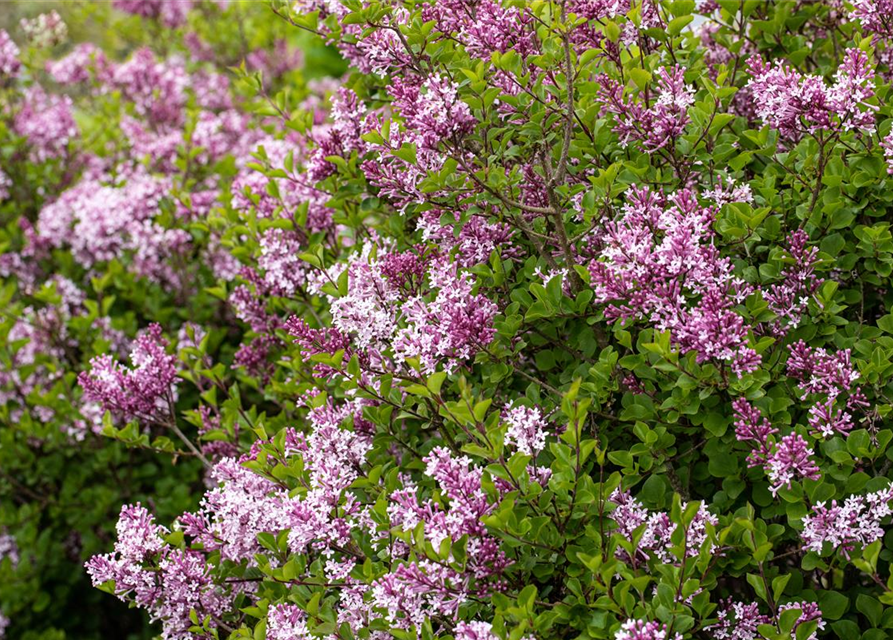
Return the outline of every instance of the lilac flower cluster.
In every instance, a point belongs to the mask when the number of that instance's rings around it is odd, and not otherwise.
[[[193,611],[201,617],[208,616],[218,618],[226,612],[228,603],[218,586],[212,584],[204,557],[201,553],[173,548],[165,542],[166,530],[155,523],[154,519],[144,507],[137,504],[123,507],[117,526],[117,539],[113,553],[93,557],[86,566],[94,585],[98,586],[111,582],[118,597],[125,601],[129,599],[148,611],[152,619],[163,622],[163,640],[191,640],[195,637],[189,630],[193,625],[190,615]]]
[[[672,634],[665,624],[652,621],[629,619],[623,623],[614,636],[614,640],[682,640],[682,635],[678,633]]]
[[[787,366],[787,375],[798,381],[801,392],[801,399],[806,399],[810,394],[819,398],[810,409],[809,426],[813,432],[823,437],[829,437],[837,433],[845,435],[853,428],[853,417],[851,412],[858,409],[864,410],[868,403],[861,389],[854,384],[859,378],[859,374],[852,365],[850,350],[843,350],[831,355],[824,349],[811,349],[802,340],[791,345]],[[842,408],[838,406],[842,393],[849,394]]]
[[[68,34],[67,26],[58,13],[54,10],[48,13],[42,13],[32,19],[24,19],[20,20],[20,26],[29,42],[37,48],[49,48],[64,42]]]
[[[632,563],[652,557],[663,563],[672,563],[677,560],[672,551],[673,543],[671,539],[677,525],[671,521],[668,512],[656,511],[651,513],[635,498],[628,492],[617,489],[611,495],[608,500],[617,507],[609,514],[617,526],[617,530],[626,540],[633,540],[636,529],[645,526],[635,552],[636,558],[628,558]],[[719,520],[701,504],[686,533],[686,557],[692,557],[698,554],[708,538],[707,525],[717,526]],[[617,554],[622,559],[627,558],[627,553],[618,547]],[[711,543],[711,550],[715,546]]]
[[[758,630],[759,626],[765,624],[771,624],[771,618],[760,613],[758,603],[752,603],[748,604],[726,600],[717,612],[718,623],[705,628],[715,640],[757,640],[762,637]]]
[[[757,116],[788,140],[798,140],[804,135],[827,131],[839,132],[857,129],[869,132],[874,129],[874,106],[868,102],[874,95],[874,73],[864,52],[857,49],[849,49],[835,77],[836,83],[829,88],[820,76],[804,76],[789,66],[779,62],[772,66],[756,56],[749,61],[749,72],[753,77],[747,86],[753,93]]]
[[[113,6],[120,11],[148,18],[159,20],[169,27],[177,27],[185,23],[187,15],[192,6],[192,0],[113,0]]]
[[[613,114],[616,120],[614,131],[620,136],[622,145],[626,146],[631,141],[640,141],[645,152],[652,153],[675,144],[675,140],[681,135],[689,121],[687,110],[694,102],[694,90],[684,82],[684,70],[678,66],[671,69],[662,68],[658,71],[657,98],[654,104],[649,107],[647,103],[634,100],[624,96],[624,87],[607,76],[600,78],[600,97],[603,104],[603,112]]]
[[[720,257],[712,241],[714,235],[711,225],[717,210],[697,204],[696,194],[686,189],[667,199],[647,187],[632,189],[620,219],[608,223],[597,237],[598,255],[589,265],[596,301],[606,304],[605,315],[610,319],[645,319],[660,331],[670,330],[673,341],[681,351],[696,351],[698,362],[711,361],[730,364],[736,374],[753,371],[759,364],[761,358],[749,345],[748,328],[742,317],[732,309],[750,293],[751,288],[733,273],[733,267],[729,259]]]
[[[80,373],[79,382],[84,390],[85,399],[102,405],[104,409],[120,415],[126,420],[141,419],[152,421],[170,419],[163,412],[167,412],[175,389],[175,379],[177,375],[177,363],[176,356],[166,353],[167,342],[162,336],[160,325],[152,324],[136,339],[130,354],[131,368],[126,367],[109,355],[97,356],[91,360],[91,370]]]
[[[840,550],[848,557],[857,544],[864,546],[882,538],[885,532],[882,526],[882,521],[893,513],[889,503],[893,500],[893,489],[890,488],[861,496],[851,495],[841,505],[833,499],[828,507],[824,502],[816,503],[812,513],[803,519],[803,529],[801,536],[806,548],[818,553],[822,552],[826,544],[836,551]]]
[[[8,78],[13,78],[17,76],[21,68],[21,63],[19,59],[20,50],[7,31],[0,29],[0,80],[4,80]]]
[[[508,426],[505,437],[505,444],[516,448],[520,453],[535,458],[539,452],[545,448],[547,432],[546,422],[539,408],[532,408],[511,403],[504,409],[502,419]]]

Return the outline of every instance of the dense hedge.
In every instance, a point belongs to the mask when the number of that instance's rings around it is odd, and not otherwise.
[[[0,119],[3,315],[0,604],[12,637],[106,637],[126,631],[151,635],[109,595],[81,590],[84,579],[144,612],[164,638],[508,640],[586,638],[621,640],[887,638],[893,628],[890,413],[893,403],[893,245],[887,208],[893,199],[893,120],[886,99],[893,76],[893,5],[885,0],[673,0],[480,0],[201,2],[115,0],[113,9],[88,5],[64,18],[49,13],[0,36]],[[99,45],[73,42],[64,24],[101,24]]]

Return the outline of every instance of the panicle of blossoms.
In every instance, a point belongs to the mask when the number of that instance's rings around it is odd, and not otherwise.
[[[21,63],[19,58],[20,50],[7,31],[0,29],[0,80],[7,78],[12,78],[17,77],[21,68]]]
[[[178,27],[185,23],[188,12],[192,8],[193,0],[113,0],[113,6],[120,11],[143,17],[159,20],[168,27]]]
[[[153,324],[135,340],[130,356],[132,367],[128,368],[109,355],[96,356],[90,362],[91,369],[80,374],[78,380],[84,390],[85,400],[99,403],[107,410],[121,414],[125,419],[144,418],[152,419],[171,397],[177,372],[177,357],[164,352],[168,343],[162,336],[161,326]]]
[[[752,289],[733,274],[733,267],[729,259],[721,257],[713,242],[714,233],[711,228],[717,210],[700,206],[693,191],[685,189],[668,198],[648,188],[632,187],[620,218],[606,223],[603,231],[594,237],[597,253],[589,266],[596,302],[606,304],[605,315],[610,320],[635,318],[647,320],[659,331],[671,331],[671,339],[681,351],[695,350],[698,362],[711,361],[728,362],[737,375],[755,370],[761,359],[749,345],[749,328],[732,308],[744,300]]]
[[[752,443],[756,445],[747,458],[748,466],[752,467],[766,464],[771,452],[770,436],[778,432],[762,414],[759,409],[753,406],[745,398],[738,398],[731,403],[736,414],[735,433],[738,441]]]
[[[262,549],[256,539],[258,534],[264,532],[279,533],[284,527],[285,512],[284,505],[288,495],[272,482],[245,468],[235,458],[227,458],[214,465],[209,478],[218,483],[217,487],[207,492],[202,500],[200,512],[193,514],[185,514],[179,518],[179,522],[185,534],[199,540],[207,551],[219,550],[222,557],[234,561],[250,560]]]
[[[301,318],[297,316],[291,316],[285,323],[284,327],[300,348],[303,358],[309,361],[313,356],[321,354],[333,355],[339,351],[343,351],[343,361],[349,361],[353,354],[349,338],[343,334],[335,327],[326,327],[319,329],[313,329]],[[318,362],[314,364],[314,375],[320,378],[325,378],[335,374],[336,370],[324,363]]]
[[[537,454],[545,448],[546,438],[546,422],[539,407],[529,407],[511,402],[505,408],[502,413],[502,419],[508,426],[505,437],[505,445],[513,446],[521,453],[535,458]]]
[[[482,486],[482,469],[473,466],[469,457],[453,457],[450,451],[443,447],[437,447],[424,458],[426,465],[425,474],[437,481],[442,492],[449,500],[448,510],[443,510],[438,506],[423,512],[426,525],[426,534],[436,549],[447,536],[456,541],[464,535],[468,535],[468,547],[469,569],[478,579],[500,574],[510,562],[499,547],[498,541],[486,531],[481,519],[492,511],[493,507],[489,502]],[[390,515],[401,520],[406,516],[389,510]],[[413,509],[417,508],[417,502],[412,498]]]
[[[718,623],[705,628],[705,631],[709,632],[714,640],[757,640],[762,637],[758,630],[759,626],[765,624],[771,624],[771,617],[759,613],[759,607],[757,603],[746,604],[742,602],[735,602],[728,600],[723,602],[721,607],[717,612]]]
[[[824,281],[815,275],[815,267],[818,261],[818,248],[807,246],[808,234],[801,229],[794,232],[788,240],[788,252],[794,263],[785,265],[781,273],[783,282],[771,285],[763,291],[763,296],[771,311],[779,317],[771,325],[771,333],[776,336],[782,336],[792,329],[798,326],[809,301]]]
[[[110,85],[119,88],[126,100],[132,102],[137,113],[153,125],[182,125],[187,97],[186,92],[190,79],[181,60],[173,59],[159,61],[149,48],[144,47],[134,52],[130,59],[114,68],[111,75]],[[183,3],[175,2],[163,4],[178,5]]]
[[[434,372],[441,363],[448,372],[452,371],[463,361],[472,358],[477,351],[487,346],[493,339],[496,332],[492,322],[498,310],[497,306],[483,295],[473,293],[472,277],[466,273],[457,274],[456,266],[435,261],[429,271],[429,283],[438,291],[433,301],[428,301],[422,296],[416,296],[406,301],[401,308],[407,327],[398,331],[393,343],[394,359],[400,363],[411,357],[418,357],[423,371],[427,373]]]
[[[666,625],[655,621],[628,619],[623,623],[614,636],[614,640],[682,640],[682,635],[678,633],[672,634]]]
[[[54,81],[62,85],[68,85],[86,83],[95,78],[101,81],[107,79],[110,65],[103,51],[91,43],[79,43],[72,51],[61,59],[48,61],[45,68]]]
[[[47,13],[43,13],[32,19],[23,18],[20,22],[20,27],[33,46],[40,48],[48,48],[61,43],[67,38],[68,32],[67,26],[58,13],[54,10]]]
[[[475,12],[451,12],[449,7],[444,7],[444,13],[467,17],[459,27],[459,38],[465,45],[465,49],[471,56],[489,61],[494,52],[504,53],[511,49],[523,57],[534,54],[539,50],[535,35],[534,22],[528,11],[505,7],[492,0],[485,0],[477,4]]]
[[[855,393],[857,389],[854,384],[860,377],[852,362],[850,349],[838,351],[832,355],[823,348],[811,348],[801,340],[788,347],[790,354],[787,363],[787,375],[798,381],[801,392],[801,399],[805,399],[810,394],[823,394],[830,398],[836,398],[843,392]]]
[[[652,153],[672,144],[683,132],[689,121],[687,110],[694,102],[694,90],[684,82],[684,71],[682,67],[676,66],[671,69],[661,68],[658,73],[657,99],[652,106],[624,97],[624,87],[609,77],[603,76],[599,79],[601,100],[604,112],[614,114],[616,123],[614,130],[620,136],[622,145],[627,146],[631,140],[641,141],[644,151]]]
[[[893,0],[852,0],[852,9],[849,14],[849,19],[858,22],[864,32],[873,34],[876,39],[893,37],[893,22],[889,19],[893,12]]]
[[[837,433],[845,435],[851,431],[853,427],[852,415],[841,409],[834,409],[834,398],[829,398],[823,402],[818,402],[810,408],[809,413],[808,423],[812,432],[822,437],[829,437]]]
[[[332,300],[330,306],[334,327],[344,334],[352,336],[354,342],[358,348],[379,347],[392,336],[396,328],[397,310],[401,300],[401,291],[385,277],[379,260],[372,255],[373,247],[372,243],[366,243],[360,252],[351,256],[347,265],[338,265],[329,271],[327,278],[332,281],[336,281],[345,267],[348,272],[348,294]]]
[[[493,632],[491,624],[483,621],[473,621],[469,622],[460,622],[455,628],[453,633],[455,640],[499,640],[499,637]]]
[[[259,241],[260,253],[257,263],[259,268],[263,273],[263,279],[269,291],[272,295],[283,297],[291,297],[295,295],[298,289],[305,285],[307,264],[298,257],[302,246],[301,238],[296,232],[271,227],[264,232]]]
[[[672,551],[673,543],[671,538],[676,529],[677,525],[671,521],[668,513],[659,511],[650,512],[635,498],[630,493],[617,488],[607,500],[617,506],[610,514],[618,528],[618,532],[626,539],[631,540],[635,531],[641,526],[645,527],[638,544],[635,558],[630,558],[622,548],[618,548],[616,554],[622,559],[634,562],[652,555],[661,562],[668,563],[677,561]],[[707,524],[714,526],[718,525],[718,520],[705,506],[701,504],[686,533],[686,556],[691,557],[697,555],[708,537]]]
[[[37,84],[27,90],[22,108],[15,114],[13,126],[16,132],[27,139],[30,147],[30,155],[35,162],[42,162],[63,156],[71,143],[79,133],[72,114],[72,102],[71,97],[48,94]]]
[[[806,440],[796,432],[781,438],[766,461],[766,470],[771,482],[770,490],[774,496],[781,487],[790,489],[793,481],[805,479],[818,480],[821,476],[820,470],[811,457],[813,452]]]
[[[799,609],[801,613],[792,630],[792,634],[795,634],[798,627],[802,624],[813,621],[817,621],[817,631],[821,631],[826,627],[825,622],[822,617],[822,612],[817,603],[813,602],[789,602],[779,606],[778,611],[779,615],[785,611],[795,609]],[[817,633],[813,633],[806,640],[817,640]]]
[[[399,77],[394,78],[388,90],[394,100],[393,105],[404,119],[406,129],[411,132],[413,140],[420,146],[433,149],[438,147],[441,142],[467,134],[474,127],[475,121],[467,104],[460,99],[458,93],[458,84],[440,76],[432,75],[420,85]]]
[[[312,637],[306,623],[306,614],[296,605],[283,603],[273,605],[268,609],[266,630],[268,640],[308,640]]]
[[[861,496],[849,495],[841,505],[834,499],[828,506],[822,501],[813,508],[814,513],[804,517],[801,535],[806,549],[821,553],[825,544],[829,544],[832,549],[841,551],[848,557],[857,544],[864,546],[883,538],[885,532],[881,522],[893,513],[890,503],[893,498],[893,487]]]
[[[844,131],[854,128],[870,131],[874,128],[874,108],[866,103],[874,94],[873,86],[874,72],[869,68],[866,54],[860,50],[849,49],[836,74],[836,83],[829,88],[820,76],[805,76],[779,60],[773,66],[757,56],[750,58],[748,70],[752,77],[746,87],[752,91],[758,117],[771,127],[779,130],[782,136],[795,141],[807,133],[813,134],[821,130],[837,130]]]

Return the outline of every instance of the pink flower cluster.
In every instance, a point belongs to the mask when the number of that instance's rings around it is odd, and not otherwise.
[[[547,432],[547,424],[539,408],[531,408],[519,404],[509,403],[505,408],[502,415],[502,419],[508,426],[505,437],[505,445],[515,447],[519,453],[535,458],[545,447]]]
[[[98,356],[92,359],[90,371],[81,373],[79,379],[86,401],[99,403],[107,410],[120,415],[126,420],[139,419],[152,421],[169,420],[169,416],[159,414],[168,410],[175,390],[175,381],[177,374],[177,363],[176,356],[166,353],[167,342],[162,336],[160,325],[153,324],[135,340],[130,355],[132,367],[128,368],[109,355]]]
[[[890,504],[893,499],[893,487],[861,496],[851,495],[841,505],[834,499],[828,507],[823,501],[815,505],[813,514],[807,515],[803,520],[803,529],[801,537],[807,549],[821,554],[826,543],[835,551],[840,550],[848,557],[857,544],[864,546],[882,538],[885,532],[881,522],[893,513]]]
[[[113,0],[113,6],[118,10],[135,15],[159,20],[168,27],[178,27],[185,23],[187,15],[193,4],[192,0]]]
[[[848,49],[835,77],[835,83],[829,88],[820,76],[805,76],[780,61],[771,66],[758,57],[750,58],[749,71],[753,77],[746,87],[752,91],[758,117],[788,140],[797,140],[807,134],[814,135],[822,131],[841,132],[856,129],[870,132],[874,129],[876,107],[868,102],[874,95],[874,72],[865,53],[858,49]]]
[[[782,437],[775,443],[769,438],[778,432],[760,412],[743,398],[738,398],[732,403],[736,414],[736,437],[738,441],[747,443],[753,448],[748,457],[748,467],[763,466],[772,484],[770,491],[774,494],[783,487],[790,488],[793,481],[800,479],[809,479],[816,480],[821,477],[820,470],[812,459],[813,452],[806,440],[796,432]]]
[[[682,135],[689,121],[687,110],[694,102],[694,90],[684,82],[684,70],[678,66],[671,69],[661,68],[658,73],[657,98],[653,105],[649,106],[647,102],[624,97],[624,87],[606,75],[600,78],[600,99],[603,104],[603,112],[613,114],[616,122],[614,130],[620,137],[622,146],[627,146],[630,141],[639,141],[646,152],[651,153],[675,144],[675,140]]]
[[[635,498],[628,492],[617,489],[611,495],[608,500],[617,507],[608,515],[617,524],[617,532],[627,540],[632,540],[637,529],[644,526],[636,551],[636,557],[628,558],[626,552],[619,547],[617,551],[618,557],[629,560],[634,564],[652,557],[663,563],[673,563],[679,561],[672,552],[673,543],[671,538],[677,526],[670,518],[669,513],[660,511],[650,512]],[[696,556],[708,539],[707,525],[717,526],[719,520],[701,504],[686,533],[686,557]]]
[[[672,634],[668,629],[666,625],[655,621],[629,619],[623,623],[614,636],[614,640],[682,640],[682,635],[678,633]]]
[[[758,603],[747,604],[728,600],[722,604],[721,608],[717,611],[718,622],[706,628],[714,640],[756,640],[762,637],[758,630],[759,626],[765,624],[771,624],[771,618],[760,613]]]
[[[698,362],[728,363],[737,375],[752,371],[760,364],[760,356],[749,346],[748,327],[734,309],[752,291],[748,285],[735,276],[731,260],[721,257],[713,242],[714,234],[711,226],[716,214],[715,208],[700,206],[693,191],[684,190],[667,198],[647,187],[632,187],[620,219],[608,222],[595,239],[597,254],[589,266],[596,301],[606,304],[605,314],[608,319],[644,319],[659,331],[670,331],[672,340],[681,351],[695,350]]]
[[[840,351],[832,355],[822,348],[812,349],[801,340],[789,346],[790,354],[787,364],[787,375],[798,381],[801,392],[801,400],[811,395],[820,397],[810,409],[809,426],[813,432],[823,437],[829,437],[837,433],[845,435],[853,428],[853,418],[851,411],[868,407],[868,402],[860,388],[854,384],[859,378],[859,374],[852,365],[849,349]],[[842,406],[838,406],[843,393],[849,394]]]
[[[165,542],[166,530],[157,524],[145,508],[138,504],[123,507],[117,526],[117,539],[113,553],[94,557],[85,565],[95,587],[112,581],[116,595],[123,600],[131,600],[149,612],[152,621],[161,621],[163,640],[191,640],[195,637],[189,630],[193,625],[191,615],[195,612],[201,619],[208,615],[217,620],[228,611],[231,602],[212,581],[204,554],[195,551],[175,549]]]
[[[0,81],[17,76],[21,68],[21,63],[19,59],[20,51],[17,45],[11,38],[7,31],[0,29]]]

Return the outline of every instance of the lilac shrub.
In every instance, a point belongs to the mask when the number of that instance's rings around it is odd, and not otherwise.
[[[3,378],[7,415],[47,425],[82,448],[101,436],[134,455],[188,465],[194,475],[177,509],[158,507],[153,492],[120,493],[116,535],[84,565],[95,587],[144,612],[165,640],[268,638],[520,640],[577,637],[623,640],[881,638],[893,627],[890,447],[893,240],[887,220],[893,160],[889,92],[893,71],[890,6],[876,1],[596,0],[551,3],[451,0],[397,2],[270,0],[241,22],[238,2],[113,2],[122,20],[178,37],[169,50],[138,40],[124,52],[82,42],[44,60],[41,74],[7,34],[0,34],[0,87],[10,87],[9,131],[19,147],[2,193],[32,195],[0,260],[15,308]],[[22,27],[29,51],[55,46],[66,34],[51,15]],[[337,52],[345,64],[310,73],[320,51]],[[34,166],[57,178],[45,186],[20,179]],[[15,567],[8,553],[0,569],[17,570],[28,560],[17,537]],[[105,135],[96,122],[112,112],[118,135]],[[287,69],[305,59],[306,76]]]

